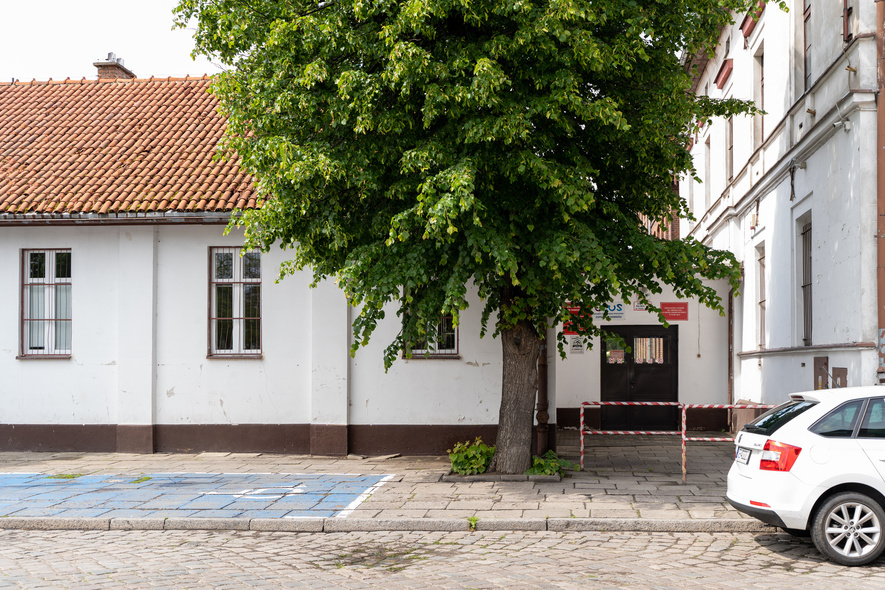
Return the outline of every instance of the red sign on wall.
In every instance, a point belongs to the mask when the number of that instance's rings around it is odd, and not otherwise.
[[[563,333],[566,335],[576,335],[577,332],[571,329],[571,322],[565,322],[563,326]],[[573,315],[579,315],[580,311],[581,311],[579,306],[573,306],[569,305],[565,308]]]
[[[688,302],[673,302],[671,303],[660,303],[661,310],[665,318],[668,322],[677,321],[684,321],[688,320]]]

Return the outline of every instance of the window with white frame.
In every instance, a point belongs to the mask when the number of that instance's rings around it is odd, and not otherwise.
[[[71,249],[52,249],[32,250],[22,250],[21,356],[68,357],[71,353],[72,331],[72,282]]]
[[[436,329],[435,338],[425,338],[419,341],[414,342],[409,348],[410,353],[415,357],[435,357],[439,358],[454,357],[459,354],[458,345],[458,327],[454,325],[453,316],[449,315],[444,315],[441,319]]]
[[[260,254],[255,251],[247,251],[238,247],[212,247],[210,251],[210,286],[209,355],[260,355],[262,351],[261,322],[261,275]]]

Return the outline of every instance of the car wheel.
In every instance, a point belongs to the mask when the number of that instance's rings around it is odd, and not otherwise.
[[[821,553],[830,560],[843,565],[854,566],[866,564],[878,558],[885,548],[885,512],[877,501],[861,493],[847,492],[837,494],[828,499],[815,514],[811,531],[814,544]]]

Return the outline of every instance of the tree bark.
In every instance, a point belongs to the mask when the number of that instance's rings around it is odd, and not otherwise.
[[[503,374],[502,391],[495,456],[489,470],[504,474],[523,474],[531,465],[531,447],[534,405],[537,386],[537,365],[540,348],[540,338],[532,323],[522,321],[512,329],[501,331],[503,354]]]

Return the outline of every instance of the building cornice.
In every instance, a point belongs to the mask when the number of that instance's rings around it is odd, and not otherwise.
[[[236,213],[230,212],[201,212],[195,213],[170,211],[165,212],[101,214],[89,213],[73,213],[53,214],[31,213],[20,214],[0,213],[0,226],[7,227],[13,226],[28,227],[43,225],[155,225],[183,225],[187,224],[220,225],[227,224]]]

